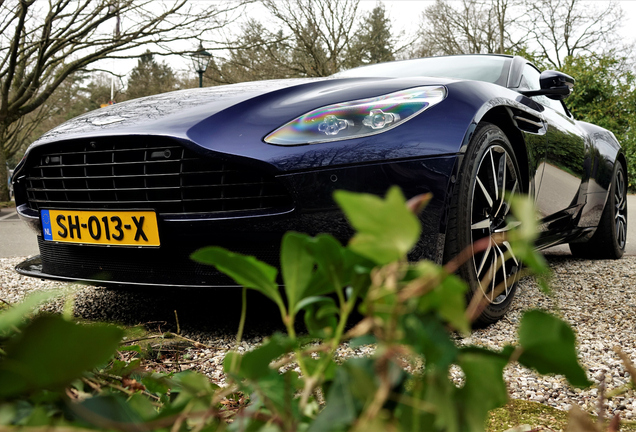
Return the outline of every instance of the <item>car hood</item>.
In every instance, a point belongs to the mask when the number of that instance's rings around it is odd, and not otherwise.
[[[318,80],[316,79],[288,79],[241,83],[212,87],[189,89],[160,94],[127,101],[91,111],[68,121],[46,133],[33,144],[37,145],[53,141],[70,139],[79,137],[130,134],[147,134],[153,132],[166,132],[176,124],[181,125],[182,130],[223,109],[253,97],[276,90]],[[156,125],[161,125],[157,130]]]
[[[128,135],[159,135],[187,139],[210,149],[214,148],[212,141],[222,138],[226,144],[228,139],[237,144],[247,139],[261,141],[264,136],[289,121],[309,111],[325,105],[380,95],[410,87],[431,84],[445,84],[451,80],[436,78],[353,78],[343,79],[321,78],[261,81],[177,91],[128,101],[92,111],[68,121],[46,133],[32,145],[36,146],[55,141],[90,137]]]

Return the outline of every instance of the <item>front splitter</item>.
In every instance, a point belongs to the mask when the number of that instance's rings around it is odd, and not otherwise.
[[[238,288],[239,285],[230,286],[228,285],[208,285],[204,286],[200,285],[174,284],[138,283],[111,281],[107,281],[98,279],[76,278],[72,278],[44,273],[42,269],[41,255],[36,255],[16,265],[15,269],[19,274],[31,277],[70,283],[75,283],[108,287],[127,287],[131,288],[138,287],[161,287],[184,288],[216,288],[220,289],[225,288]]]

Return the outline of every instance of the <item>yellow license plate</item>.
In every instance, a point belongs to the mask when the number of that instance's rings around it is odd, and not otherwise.
[[[160,246],[160,241],[156,215],[155,211],[91,211],[63,210],[41,210],[41,219],[44,239],[50,241],[86,244],[94,244],[118,246]]]

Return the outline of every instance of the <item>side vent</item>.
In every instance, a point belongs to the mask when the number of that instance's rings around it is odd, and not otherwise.
[[[546,125],[545,121],[538,117],[526,112],[520,110],[514,109],[513,112],[513,119],[518,129],[522,130],[522,131],[534,134],[542,135],[546,133]]]

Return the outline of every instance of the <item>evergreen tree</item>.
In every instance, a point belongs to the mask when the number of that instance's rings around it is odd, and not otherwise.
[[[152,53],[146,51],[139,59],[136,67],[132,70],[128,83],[126,94],[129,99],[137,98],[171,91],[179,88],[179,83],[177,78],[171,68],[164,62],[159,63],[155,61]]]
[[[359,30],[353,38],[351,45],[348,51],[348,56],[347,67],[354,67],[367,64],[371,64],[392,61],[395,59],[395,42],[392,35],[391,23],[383,3],[378,3],[374,9],[363,17],[359,26]]]

